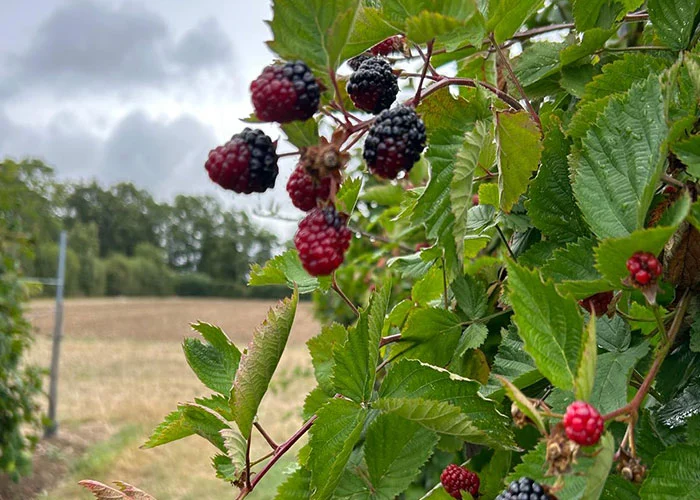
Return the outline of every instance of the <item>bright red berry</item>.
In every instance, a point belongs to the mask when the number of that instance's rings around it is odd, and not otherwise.
[[[473,206],[479,205],[480,200],[479,199],[479,195],[477,194],[473,194],[472,197],[472,205],[475,205]]]
[[[277,157],[275,147],[271,139],[260,130],[246,128],[242,132],[233,136],[229,142],[210,151],[205,167],[212,181],[227,189],[240,193],[262,192],[274,186],[278,172]]]
[[[395,35],[384,40],[373,46],[370,50],[371,53],[376,56],[381,55],[385,56],[393,52],[399,51],[403,48],[404,38],[400,35]]]
[[[648,252],[637,252],[628,259],[626,265],[629,272],[632,282],[638,285],[643,286],[653,283],[662,274],[663,268],[656,256]]]
[[[352,235],[351,231],[347,227],[347,215],[343,213],[338,213],[332,205],[324,208],[315,208],[300,222],[298,230],[294,238],[294,242],[304,269],[312,275],[316,276],[329,274],[339,267],[344,259],[344,254],[348,249]]]
[[[604,421],[600,414],[594,407],[587,403],[582,401],[576,401],[568,406],[563,421],[567,437],[580,445],[589,446],[596,444],[599,440],[602,434],[604,427]]]
[[[440,479],[445,491],[455,499],[462,499],[461,491],[467,491],[475,498],[479,492],[480,480],[477,474],[465,468],[455,464],[450,464],[445,468],[441,474]]]
[[[324,201],[328,199],[330,195],[331,178],[328,177],[318,180],[308,173],[306,169],[301,166],[297,166],[290,176],[286,188],[292,202],[294,206],[304,211],[308,211],[316,207],[318,200]]]
[[[320,100],[320,88],[313,74],[307,65],[301,61],[267,66],[256,80],[252,82],[250,88],[256,115],[261,121],[273,121],[284,123],[296,120],[305,120],[311,117],[318,109]]]
[[[591,313],[600,316],[606,313],[613,298],[613,291],[606,291],[595,294],[579,301],[579,305]]]

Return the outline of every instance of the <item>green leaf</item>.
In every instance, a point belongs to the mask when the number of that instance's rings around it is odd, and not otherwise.
[[[279,125],[286,135],[289,142],[298,148],[302,148],[315,145],[319,142],[318,123],[312,118],[302,121],[295,121]]]
[[[637,251],[650,252],[655,255],[659,254],[668,240],[675,231],[676,227],[655,227],[648,229],[642,229],[634,232],[628,236],[620,238],[614,238],[603,240],[595,250],[596,266],[605,279],[615,288],[621,288],[621,281],[629,275],[625,262]]]
[[[331,395],[335,395],[334,386],[331,379],[334,365],[333,350],[346,342],[347,336],[347,331],[343,326],[337,323],[333,323],[330,325],[324,326],[320,334],[308,340],[307,345],[312,359],[312,363],[314,367],[316,380],[321,388],[327,393]]]
[[[633,10],[641,4],[642,0],[625,0],[621,1],[613,0],[573,0],[573,14],[576,27],[578,31],[582,32],[595,27],[610,28],[616,19],[627,12]]]
[[[365,446],[365,457],[374,498],[392,498],[406,490],[427,460],[432,454],[438,440],[437,435],[420,425],[392,414],[381,414],[372,422],[367,431]]]
[[[658,413],[659,419],[667,426],[671,428],[678,427],[686,424],[687,420],[695,415],[700,414],[700,381],[696,380],[687,385],[683,390],[661,408]]]
[[[560,59],[560,52],[565,45],[561,43],[545,42],[540,42],[532,44],[513,60],[513,69],[516,76],[522,85],[526,87],[558,72],[561,66]]]
[[[354,211],[362,185],[362,180],[361,176],[356,178],[348,178],[344,180],[338,191],[336,198],[336,205],[339,211],[350,214]]]
[[[227,469],[229,478],[239,479],[245,471],[246,461],[246,454],[247,442],[239,432],[234,429],[228,427],[221,430],[220,433],[223,439],[224,445],[229,463],[231,467]]]
[[[569,170],[567,158],[570,150],[570,144],[559,127],[560,123],[558,118],[552,117],[553,125],[547,132],[544,139],[541,166],[537,175],[530,185],[529,198],[526,205],[530,217],[534,226],[554,241],[566,242],[573,241],[590,233],[575,202],[569,178]]]
[[[154,429],[149,438],[141,447],[147,449],[152,448],[193,435],[195,431],[185,417],[181,409],[177,409],[166,416],[163,422]]]
[[[613,98],[584,139],[580,150],[573,150],[571,163],[573,168],[573,190],[584,217],[595,234],[600,238],[625,236],[642,227],[664,164],[666,154],[665,142],[667,130],[660,84],[657,77],[653,75],[642,84],[636,84],[622,99]]]
[[[237,371],[241,356],[240,352],[219,327],[203,322],[199,322],[191,325],[193,329],[199,332],[207,342],[207,345],[195,338],[186,338],[183,342],[183,349],[188,363],[196,375],[207,387],[224,395],[229,395]]]
[[[611,318],[604,316],[597,318],[597,339],[599,346],[608,351],[624,352],[629,347],[631,340],[631,330],[629,326],[622,317],[616,315]]]
[[[488,297],[485,283],[479,279],[469,275],[465,275],[455,279],[450,286],[457,302],[457,306],[466,316],[468,320],[474,320],[482,318],[486,315],[488,304]]]
[[[478,349],[484,342],[488,335],[488,328],[484,325],[479,323],[475,323],[470,325],[462,334],[454,354],[453,359],[461,357],[470,349]]]
[[[598,409],[601,414],[605,414],[624,406],[627,402],[627,387],[632,369],[647,353],[649,349],[648,343],[643,342],[622,352],[607,352],[598,356],[597,368],[593,385],[593,390],[589,402]]]
[[[648,0],[647,5],[650,20],[658,37],[668,46],[676,50],[682,50],[688,48],[693,31],[696,26],[695,18],[700,11],[700,1],[694,0]]]
[[[193,403],[186,403],[178,407],[181,411],[188,425],[193,429],[195,433],[206,439],[222,451],[226,453],[226,448],[224,443],[224,439],[221,434],[221,430],[229,428],[228,422],[219,414],[215,411],[205,406]]]
[[[670,66],[673,60],[658,57],[642,53],[631,53],[612,63],[603,66],[601,74],[594,77],[592,82],[586,86],[583,100],[587,102],[628,91],[636,83],[645,81],[652,75],[659,75],[662,71]]]
[[[556,386],[564,390],[572,389],[580,357],[583,322],[577,303],[572,298],[565,298],[558,294],[553,283],[542,281],[537,271],[530,271],[511,262],[508,266],[509,297],[515,313],[514,319],[521,337],[525,343],[525,349],[533,358],[540,372]]]
[[[426,274],[420,279],[414,283],[411,292],[411,298],[415,304],[422,306],[426,306],[431,302],[436,300],[442,297],[444,293],[444,278],[442,266],[437,265],[430,268]]]
[[[479,394],[480,383],[458,376],[446,370],[429,365],[416,360],[400,360],[393,365],[382,384],[378,395],[384,406],[376,406],[399,414],[405,418],[418,422],[437,432],[459,436],[471,442],[502,448],[512,446],[512,433],[508,419],[497,410],[495,402],[485,398]],[[439,427],[430,423],[432,418],[441,423]],[[411,407],[412,403],[416,403],[416,412]],[[396,399],[401,401],[395,404]]]
[[[300,294],[310,293],[317,290],[325,291],[329,289],[331,281],[329,277],[314,277],[309,274],[304,269],[299,258],[298,253],[295,249],[291,249],[267,261],[264,267],[252,263],[248,285],[250,286],[287,285],[290,289],[298,288]]]
[[[361,199],[368,202],[373,202],[385,206],[399,206],[404,198],[405,191],[401,186],[392,184],[379,184],[364,190],[361,195]]]
[[[235,419],[241,433],[246,439],[250,438],[253,423],[260,403],[267,390],[270,381],[278,364],[287,342],[295,314],[298,300],[298,293],[295,291],[291,298],[286,299],[268,311],[267,319],[254,331],[253,339],[249,345],[247,351],[243,354],[231,394],[232,406],[235,412]]]
[[[386,22],[379,10],[368,5],[361,5],[356,14],[352,30],[343,51],[342,58],[345,59],[359,54],[379,42],[393,35],[398,34],[400,29]]]
[[[403,329],[401,341],[393,347],[392,353],[403,353],[407,357],[419,359],[442,366],[446,365],[450,360],[457,346],[462,331],[461,320],[457,315],[444,309],[437,308],[415,309],[409,316]]]
[[[688,172],[696,178],[700,178],[700,135],[693,135],[687,139],[673,144],[671,148],[674,153],[688,168]]]
[[[387,283],[377,292],[372,295],[368,308],[362,311],[355,327],[349,330],[347,340],[342,346],[338,345],[334,350],[335,365],[333,369],[333,379],[336,392],[354,401],[361,402],[369,402],[372,393],[379,354],[379,345],[391,290],[391,284]]]
[[[313,500],[331,498],[333,492],[337,486],[345,466],[355,445],[359,439],[367,416],[367,410],[353,402],[342,399],[333,399],[318,411],[316,420],[310,431],[311,436],[309,442],[310,447],[309,466],[311,473],[311,487],[312,493],[310,497]]]
[[[275,496],[275,500],[306,500],[310,497],[311,479],[311,472],[302,467],[298,467],[289,475],[285,481],[281,483],[277,490],[277,495]]]
[[[302,59],[314,69],[324,71],[337,68],[342,59],[341,55],[350,37],[360,4],[360,0],[339,0],[332,2],[321,0],[276,0],[273,5],[273,20],[269,23],[274,37],[267,45],[284,59],[291,60]]]
[[[604,488],[613,463],[615,449],[615,441],[610,432],[604,434],[601,438],[593,464],[587,471],[585,476],[586,480],[585,486],[581,499],[599,499]]]
[[[697,315],[693,323],[691,328],[690,339],[690,343],[689,347],[692,352],[700,352],[700,315]]]
[[[477,8],[476,3],[472,0],[462,2],[471,9],[471,13],[461,18],[450,17],[439,12],[423,11],[416,15],[406,19],[406,34],[409,40],[416,43],[424,43],[436,38],[440,40],[445,38],[449,40],[456,36],[463,41],[467,41],[473,44],[478,44],[483,40],[485,32],[485,23],[483,17]]]
[[[539,412],[526,396],[513,384],[507,379],[503,377],[497,376],[496,377],[503,385],[508,398],[531,420],[542,434],[546,434],[546,427],[543,419]]]
[[[564,295],[569,294],[577,298],[584,298],[599,292],[609,290],[610,286],[602,277],[595,267],[595,261],[593,253],[594,241],[587,238],[583,238],[574,243],[570,243],[565,247],[556,249],[541,268],[542,275],[555,281],[557,290]]]
[[[537,170],[542,150],[542,144],[540,140],[540,131],[526,111],[505,111],[496,114],[496,140],[498,147],[499,190],[499,201],[500,207],[504,212],[509,212],[522,194],[526,192],[532,173]]]
[[[488,162],[489,151],[493,151],[493,138],[490,133],[490,129],[485,122],[480,121],[475,124],[474,130],[466,132],[462,147],[457,154],[457,161],[455,162],[453,176],[450,187],[450,198],[452,211],[455,217],[454,228],[454,236],[457,255],[461,256],[463,252],[464,240],[468,233],[468,211],[472,204],[472,185],[474,173],[483,154]],[[487,165],[481,164],[483,168],[489,169],[492,162]]]
[[[640,491],[642,500],[695,500],[700,499],[700,489],[698,485],[700,481],[700,447],[683,444],[679,444],[669,448],[657,456]]]
[[[493,183],[489,183],[487,184],[480,184],[478,191],[479,201],[480,205],[491,205],[498,208],[498,201],[499,197],[498,190],[498,185]]]
[[[522,24],[544,4],[544,0],[489,0],[489,14],[487,26],[488,30],[493,32],[495,38],[498,43],[502,43],[516,33]]]
[[[479,493],[485,498],[495,498],[503,489],[503,479],[507,474],[511,467],[513,456],[512,451],[496,450],[493,454],[491,459],[486,466],[479,471],[480,484]]]
[[[495,380],[494,376],[499,375],[510,380],[517,388],[525,388],[542,379],[542,376],[536,367],[534,361],[530,355],[525,352],[524,348],[524,344],[513,327],[509,330],[503,329],[501,343],[499,347],[498,352],[495,356],[489,383],[482,391],[486,396],[499,399],[501,396],[496,397],[496,393],[501,393],[501,384]]]
[[[591,395],[594,385],[596,372],[597,354],[596,319],[594,314],[589,321],[588,326],[584,335],[578,371],[574,383],[574,392],[577,400],[588,401]]]
[[[615,33],[615,29],[609,29],[594,28],[584,32],[580,43],[573,45],[569,45],[561,50],[560,57],[562,65],[567,65],[575,62],[583,58],[591,55],[604,46],[605,42]]]

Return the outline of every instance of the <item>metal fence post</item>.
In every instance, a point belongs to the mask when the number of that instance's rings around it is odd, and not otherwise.
[[[60,244],[58,262],[58,270],[56,296],[55,323],[53,332],[52,353],[50,373],[49,403],[48,414],[49,423],[45,430],[45,437],[50,437],[56,434],[58,425],[56,417],[58,380],[59,369],[60,347],[62,336],[63,310],[63,303],[65,276],[65,267],[67,240],[67,234],[65,230],[60,233]]]

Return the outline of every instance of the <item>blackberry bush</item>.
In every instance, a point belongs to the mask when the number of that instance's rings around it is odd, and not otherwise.
[[[699,99],[698,6],[686,1],[649,0],[644,10],[624,11],[624,2],[608,2],[602,11],[584,2],[543,2],[491,0],[487,9],[452,9],[445,1],[406,2],[342,0],[295,5],[274,1],[269,47],[281,61],[267,68],[251,87],[258,119],[284,123],[273,137],[285,146],[278,165],[291,175],[297,161],[313,179],[332,178],[327,196],[314,191],[302,171],[292,174],[290,201],[275,198],[282,211],[294,204],[312,208],[299,223],[293,246],[249,272],[249,286],[288,286],[291,297],[273,308],[244,351],[212,324],[194,324],[206,343],[190,338],[183,345],[189,364],[213,394],[179,406],[156,430],[144,447],[156,446],[197,433],[219,449],[212,462],[218,476],[239,487],[239,500],[259,488],[273,466],[304,440],[275,498],[445,498],[469,475],[446,464],[465,463],[481,480],[476,493],[485,499],[571,499],[684,497],[692,494],[700,463],[697,435],[700,311]],[[289,336],[300,295],[311,294],[324,326],[308,344],[317,384],[299,407],[300,428],[287,436],[270,436],[264,427],[282,417],[262,403]],[[392,64],[404,91],[394,104],[387,68]],[[372,111],[389,106],[374,117],[356,116],[349,101]],[[401,33],[401,51],[382,42]],[[366,59],[373,49],[388,60]],[[557,32],[557,42],[540,40],[550,32]],[[257,444],[272,448],[259,456]]]

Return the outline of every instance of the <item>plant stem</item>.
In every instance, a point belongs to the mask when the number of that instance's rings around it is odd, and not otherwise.
[[[400,333],[398,333],[381,338],[380,343],[380,347],[382,347],[386,345],[391,343],[400,341],[402,336]]]
[[[332,277],[332,287],[333,289],[353,311],[358,318],[360,314],[357,308],[350,300],[340,288],[337,283],[335,275],[335,272],[333,272]]]
[[[270,452],[269,452],[265,455],[251,462],[251,467],[252,467],[268,459],[274,455],[274,450]]]
[[[254,425],[256,429],[257,429],[267,442],[274,451],[275,449],[279,447],[258,422],[255,422]]]
[[[510,255],[513,260],[517,261],[517,259],[506,238],[499,225],[497,224],[496,223],[495,227],[500,237],[507,249]]]
[[[297,150],[297,151],[288,152],[284,153],[278,153],[277,156],[279,158],[293,156],[299,155],[300,153],[301,152]]]
[[[246,488],[252,488],[250,478],[250,469],[251,465],[250,460],[250,451],[252,439],[252,432],[247,440],[246,447],[246,455],[245,459],[246,463],[246,475],[245,480]]]
[[[443,254],[441,258],[442,264],[443,285],[444,305],[446,310],[449,310],[448,288],[447,286],[446,265],[446,261],[445,256],[443,250]]]
[[[662,339],[662,344],[647,375],[644,379],[632,401],[626,405],[610,413],[606,414],[603,418],[607,421],[624,414],[628,414],[635,417],[657,374],[663,362],[671,348],[684,318],[689,302],[690,294],[687,290],[679,301],[673,322],[668,331],[668,335]]]
[[[346,127],[352,127],[348,117],[348,113],[344,106],[339,88],[336,77],[336,73],[333,69],[329,69],[329,75],[333,86],[335,91],[335,100],[341,111],[345,119],[346,123]]]
[[[460,85],[474,88],[480,86],[490,91],[500,99],[506,103],[512,108],[516,110],[522,110],[523,108],[521,104],[516,99],[492,85],[488,83],[467,78],[445,78],[427,87],[421,95],[421,101],[433,93],[441,89],[450,85]],[[412,98],[409,102],[413,101]]]
[[[372,234],[364,231],[358,228],[353,227],[349,227],[350,230],[361,235],[362,236],[371,240],[374,240],[389,244],[396,244],[401,249],[408,252],[414,252],[414,249],[406,245],[392,241],[389,239],[382,236]]]
[[[652,306],[652,310],[654,314],[655,319],[659,329],[659,332],[661,332],[664,338],[667,338],[667,334],[665,326],[663,319],[661,315],[659,306],[655,304],[655,305]]]
[[[510,308],[501,311],[481,318],[460,323],[460,325],[465,326],[477,323],[484,323],[490,321],[490,320],[501,316],[511,312]]]

